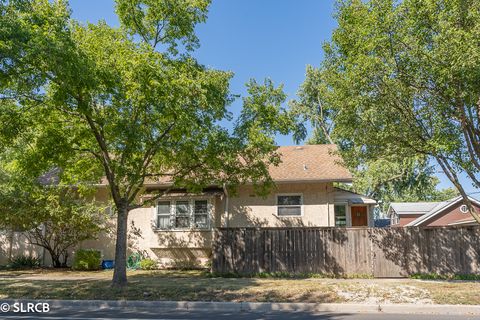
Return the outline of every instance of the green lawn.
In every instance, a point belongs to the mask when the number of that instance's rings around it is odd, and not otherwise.
[[[210,278],[200,271],[129,271],[129,286],[122,290],[115,290],[110,287],[111,271],[85,272],[42,270],[32,271],[0,271],[0,299],[16,298],[35,299],[93,299],[168,300],[215,301],[298,302],[346,302],[369,303],[423,303],[480,304],[480,282],[442,281],[424,281],[408,279],[269,279],[247,278]]]

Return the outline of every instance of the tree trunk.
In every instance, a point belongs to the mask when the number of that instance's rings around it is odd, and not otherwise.
[[[117,205],[117,224],[116,237],[115,260],[115,264],[113,277],[112,282],[112,286],[117,287],[122,287],[126,286],[127,282],[126,268],[127,260],[127,232],[128,206],[124,201],[121,205]]]
[[[62,262],[63,267],[65,267],[66,269],[67,265],[68,257],[68,253],[66,249],[65,252],[63,254],[63,264]]]
[[[52,260],[52,264],[54,268],[61,268],[62,266],[62,264],[60,260],[60,256],[55,253],[52,249],[47,249],[47,250],[50,254]]]

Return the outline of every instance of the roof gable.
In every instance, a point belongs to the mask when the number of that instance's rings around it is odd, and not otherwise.
[[[405,225],[406,227],[411,226],[418,226],[422,224],[424,222],[429,220],[443,212],[445,209],[449,208],[462,201],[464,200],[461,196],[457,196],[457,197],[450,199],[451,200],[441,202],[430,211],[416,219]],[[475,199],[471,197],[468,197],[470,201],[478,206],[480,206],[480,202]]]

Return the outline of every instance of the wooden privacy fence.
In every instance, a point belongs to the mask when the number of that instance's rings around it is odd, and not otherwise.
[[[278,228],[220,228],[215,231],[215,241],[213,241],[213,256],[212,267],[214,272],[248,274],[264,272],[315,273],[345,275],[372,275],[376,277],[401,277],[417,273],[458,274],[480,274],[480,225],[471,227],[383,228],[324,228],[302,227]]]

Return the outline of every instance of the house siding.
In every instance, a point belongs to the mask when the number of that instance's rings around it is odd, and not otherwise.
[[[440,213],[422,223],[421,226],[446,226],[450,224],[466,218],[471,217],[470,213],[463,213],[460,211],[460,207],[463,203],[461,202],[457,204],[444,210]],[[474,205],[478,211],[480,207]]]
[[[155,227],[155,206],[150,206],[132,210],[129,214],[128,223],[129,232],[128,241],[129,254],[137,251],[166,265],[174,261],[197,261],[204,262],[210,257],[213,234],[212,230],[189,229],[181,230],[157,230]],[[112,220],[110,223],[111,232],[102,234],[98,240],[91,240],[82,242],[80,248],[93,248],[101,251],[103,259],[114,259],[115,247],[115,236],[114,232],[116,223]],[[211,199],[214,208],[210,213],[209,219],[212,227],[220,227],[220,215],[223,211],[223,200],[221,196],[216,196]]]
[[[331,183],[297,183],[279,183],[266,197],[256,196],[252,185],[241,186],[236,194],[227,196],[223,194],[208,195],[207,197],[190,195],[185,198],[209,198],[212,206],[209,217],[211,229],[158,230],[155,225],[156,215],[156,209],[153,205],[132,210],[129,214],[128,223],[128,255],[137,252],[156,260],[165,266],[177,263],[205,263],[211,256],[211,251],[215,228],[222,227],[300,227],[305,226],[320,227],[335,226],[334,204],[339,201],[347,204],[347,218],[350,219],[351,200],[349,194],[338,193]],[[108,222],[109,232],[104,232],[95,240],[82,241],[77,248],[101,250],[103,260],[113,260],[115,256],[115,239],[116,219],[113,215]],[[296,217],[277,217],[277,194],[302,194],[302,216]],[[94,199],[105,204],[109,201],[109,193],[107,188],[99,188]],[[373,204],[365,204],[369,211],[369,225],[373,223]],[[176,197],[172,196],[168,199],[186,199],[180,196]],[[351,196],[358,200],[358,195],[353,194]],[[7,247],[3,246],[1,250],[6,251]],[[74,255],[72,251],[70,258]]]
[[[271,227],[294,226],[332,226],[334,222],[334,189],[332,183],[290,183],[288,184],[279,184],[268,196],[264,197],[255,195],[253,187],[248,185],[240,187],[236,195],[231,195],[227,202],[225,196],[215,196],[213,200],[214,206],[210,218],[212,230],[158,230],[154,227],[155,210],[154,206],[135,209],[130,212],[128,221],[129,229],[129,237],[128,241],[129,253],[138,252],[157,260],[166,265],[180,261],[190,261],[205,262],[210,258],[213,236],[213,228],[225,226],[234,227]],[[276,194],[302,194],[303,202],[303,214],[300,218],[277,217]],[[101,235],[98,240],[84,241],[80,247],[101,250],[103,259],[114,259],[115,229],[115,223],[112,219],[111,224],[112,233]],[[225,214],[225,207],[228,201],[228,214]]]
[[[230,227],[273,227],[296,226],[331,226],[334,222],[334,189],[332,183],[285,183],[277,185],[275,190],[265,197],[255,195],[253,187],[248,185],[240,187],[237,194],[229,198],[228,213],[224,225]],[[299,217],[281,217],[277,216],[276,196],[279,194],[301,194],[303,199],[303,214]]]
[[[210,259],[213,238],[214,228],[223,227],[278,227],[293,226],[297,227],[306,226],[334,226],[334,202],[349,202],[349,197],[342,193],[340,197],[331,183],[279,183],[266,197],[256,196],[252,185],[241,186],[235,195],[226,196],[218,195],[211,199],[214,205],[210,218],[212,230],[157,230],[154,225],[155,213],[155,206],[133,209],[129,215],[129,237],[128,241],[129,253],[136,252],[141,252],[165,265],[171,265],[179,262],[192,261],[203,263]],[[276,198],[278,194],[301,194],[303,200],[302,217],[277,217]],[[115,237],[113,231],[109,234],[103,234],[98,241],[86,241],[82,243],[81,248],[93,248],[101,250],[104,259],[114,259],[114,251]],[[369,224],[373,224],[373,205],[369,204]],[[114,230],[115,223],[113,220],[110,228]],[[346,215],[350,215],[350,204]],[[352,193],[351,197],[359,197]],[[105,198],[104,194],[98,198]],[[228,203],[228,214],[226,211]]]
[[[399,215],[399,223],[397,224],[391,226],[393,227],[402,227],[413,221],[421,216],[421,214],[401,214],[403,215]]]

